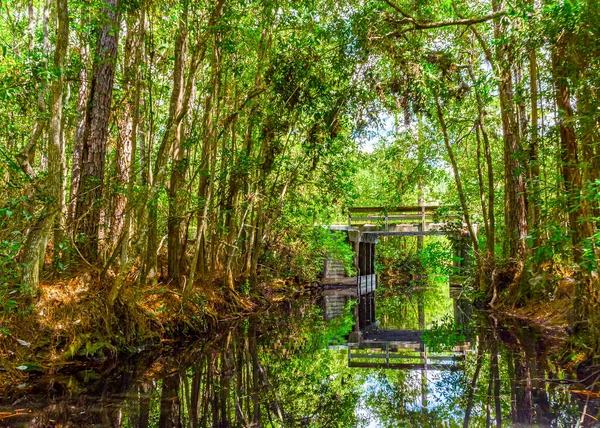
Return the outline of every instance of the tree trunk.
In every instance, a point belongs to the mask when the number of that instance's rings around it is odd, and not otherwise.
[[[516,280],[518,280],[522,271],[524,258],[526,253],[527,219],[526,183],[525,171],[521,159],[523,155],[518,123],[515,109],[511,67],[513,60],[512,55],[513,47],[511,42],[505,42],[496,44],[497,71],[499,82],[499,89],[504,147],[505,195],[505,224],[509,257],[516,267]],[[504,22],[504,17],[494,18],[494,36],[497,41],[501,41],[508,30]],[[494,12],[498,12],[502,9],[501,0],[493,0],[492,5]]]
[[[82,65],[79,72],[79,84],[77,108],[79,115],[77,122],[73,147],[70,198],[68,218],[71,226],[75,225],[76,196],[79,190],[81,164],[83,145],[83,140],[87,115],[87,105],[89,98],[89,86],[88,66],[90,58],[89,46],[86,40],[85,34],[82,30],[79,39],[80,48],[79,49]],[[83,16],[80,22],[81,27],[86,25],[87,19]]]
[[[531,104],[530,110],[531,118],[531,126],[529,146],[529,182],[531,190],[529,194],[529,216],[531,225],[538,225],[541,219],[540,202],[541,204],[539,180],[540,182],[540,176],[538,130],[539,125],[538,118],[537,97],[538,99],[538,88],[537,55],[536,49],[533,49],[528,52],[529,58],[529,76]],[[534,248],[538,248],[541,242],[539,230],[534,235]]]
[[[167,224],[168,228],[168,272],[169,280],[175,286],[179,285],[181,273],[180,265],[181,259],[181,238],[182,228],[181,207],[182,201],[180,188],[185,178],[185,173],[187,168],[185,160],[185,149],[182,145],[183,124],[180,120],[175,126],[172,144],[172,151],[173,164],[171,169],[170,182],[167,190],[169,211]],[[175,43],[175,60],[173,80],[173,89],[170,108],[174,117],[178,116],[183,109],[184,95],[184,81],[187,47],[187,23],[188,9],[187,2],[185,2],[183,14],[180,20],[180,26]]]
[[[136,135],[134,135],[134,117],[139,106],[139,101],[137,88],[140,57],[139,53],[141,40],[140,35],[143,30],[139,27],[143,24],[140,18],[139,9],[130,12],[127,18],[127,33],[125,43],[125,49],[123,73],[122,84],[124,110],[119,121],[119,136],[117,141],[115,158],[116,174],[115,180],[116,190],[111,204],[113,208],[110,223],[110,243],[114,245],[121,235],[125,226],[126,208],[129,195],[126,190],[130,181],[134,148]]]
[[[475,127],[477,148],[476,150],[477,164],[477,171],[479,191],[480,200],[482,212],[484,223],[486,238],[489,242],[490,231],[489,221],[486,200],[485,191],[485,187],[482,168],[482,158],[480,130],[479,126],[477,121],[474,126]],[[488,244],[488,254],[489,252],[489,243]]]
[[[194,280],[196,270],[202,275],[206,274],[207,267],[206,260],[207,251],[205,247],[208,227],[209,208],[212,198],[212,191],[213,163],[213,145],[216,144],[215,138],[217,109],[216,104],[220,83],[221,64],[220,47],[215,45],[213,55],[211,76],[211,91],[207,96],[204,103],[203,130],[203,138],[200,165],[200,179],[198,189],[198,200],[203,204],[201,209],[198,213],[197,223],[196,246],[193,263],[197,263],[192,269],[190,276],[190,282]]]
[[[207,50],[207,45],[211,31],[207,31],[203,38],[198,41],[191,59],[187,81],[181,80],[186,82],[183,94],[183,101],[179,101],[180,88],[175,85],[171,94],[171,101],[169,115],[166,130],[158,150],[153,172],[152,184],[148,199],[148,227],[145,268],[141,276],[142,280],[155,280],[157,264],[157,235],[158,219],[157,202],[158,192],[164,181],[166,173],[166,164],[174,139],[180,127],[181,122],[186,114],[191,96],[197,68],[204,58]],[[208,22],[208,28],[212,29],[221,15],[225,0],[218,0]],[[176,82],[177,73],[174,69],[174,82]],[[184,7],[187,15],[187,0]],[[180,110],[173,109],[179,105]]]
[[[560,153],[562,168],[562,175],[564,182],[569,218],[570,234],[573,247],[574,260],[578,264],[582,262],[583,248],[583,242],[594,234],[593,227],[590,217],[591,212],[589,202],[582,195],[582,179],[578,154],[578,144],[574,126],[574,113],[571,104],[571,95],[568,83],[568,61],[566,53],[568,45],[567,35],[562,35],[554,47],[552,54],[552,73],[554,78],[556,103],[559,111]]]
[[[494,209],[495,201],[493,165],[489,137],[485,123],[485,114],[483,101],[477,87],[476,86],[475,91],[478,113],[478,118],[477,125],[481,135],[484,145],[484,151],[487,167],[488,206],[488,221],[489,223],[487,241],[487,251],[488,255],[487,260],[493,272],[495,264],[495,214]],[[471,27],[472,31],[478,40],[490,65],[494,68],[494,63],[490,51],[478,32],[474,27]],[[468,68],[470,77],[474,85],[477,86],[476,79],[473,69],[473,61],[471,56]]]
[[[129,18],[132,25],[128,30],[136,33],[131,37],[129,52],[133,52],[133,60],[129,63],[125,73],[130,75],[132,88],[131,99],[127,102],[125,123],[122,131],[130,140],[130,151],[127,163],[128,170],[126,178],[127,182],[123,181],[123,185],[127,185],[127,197],[124,209],[124,222],[120,234],[121,248],[119,272],[108,295],[108,302],[111,306],[118,296],[130,266],[129,257],[129,243],[132,230],[133,216],[135,205],[133,196],[135,166],[140,111],[140,102],[141,84],[140,69],[146,25],[146,9],[145,2],[142,2],[136,16]]]
[[[477,239],[470,217],[465,194],[463,190],[462,183],[459,173],[458,167],[450,141],[446,124],[444,118],[441,105],[440,106],[439,98],[436,93],[435,98],[437,115],[442,131],[445,145],[451,162],[461,206],[467,227],[472,243],[474,251],[478,251],[478,244]]]
[[[75,231],[80,243],[79,250],[85,258],[92,262],[98,258],[99,236],[104,179],[106,149],[117,54],[119,29],[120,25],[119,20],[118,0],[106,0],[102,10],[103,22],[98,41],[93,70],[90,96],[83,139],[79,189],[77,194]]]
[[[45,189],[50,201],[33,228],[29,231],[23,251],[23,259],[24,265],[22,273],[22,283],[27,289],[34,291],[38,289],[40,272],[43,265],[45,250],[56,215],[60,213],[61,208],[62,192],[63,155],[64,147],[62,136],[63,87],[64,83],[63,69],[68,45],[69,32],[68,9],[67,0],[56,0],[56,17],[57,21],[56,40],[56,46],[54,54],[54,68],[59,72],[51,87],[51,96],[48,150],[48,172]]]

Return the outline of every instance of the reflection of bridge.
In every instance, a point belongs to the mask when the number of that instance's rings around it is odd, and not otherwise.
[[[355,327],[349,338],[348,345],[348,367],[382,367],[409,370],[452,370],[458,368],[456,363],[465,359],[466,353],[470,348],[470,343],[467,341],[442,352],[432,352],[422,338],[426,330],[426,322],[425,307],[422,301],[418,303],[418,330],[398,329],[379,329],[376,319],[375,306],[375,293],[371,296],[357,296],[358,304],[355,313]],[[471,306],[451,289],[449,298],[453,299],[453,320],[456,325],[466,329],[471,311]]]
[[[421,339],[422,331],[385,331],[384,335],[388,338],[378,342],[371,341],[356,343],[348,343],[348,367],[381,367],[405,370],[453,370],[458,368],[456,363],[465,359],[465,354],[469,348],[467,345],[455,347],[452,351],[431,353]],[[365,350],[368,352],[360,352]]]
[[[352,298],[358,301],[354,311],[355,324],[348,340],[348,367],[379,367],[409,370],[420,370],[425,373],[429,370],[452,370],[460,367],[457,363],[464,360],[467,352],[472,348],[469,339],[443,352],[432,352],[423,339],[423,335],[426,331],[426,308],[422,300],[417,300],[418,329],[379,329],[375,308],[375,293],[368,293],[358,296],[354,287],[339,285],[330,287],[321,293],[324,316],[327,321],[342,315],[345,306]],[[466,331],[472,315],[472,306],[460,294],[460,289],[451,288],[448,298],[453,300],[452,317],[455,325]]]
[[[355,309],[355,327],[349,338],[348,349],[348,364],[352,367],[384,367],[413,370],[446,370],[456,368],[456,361],[464,360],[466,351],[471,348],[468,343],[455,347],[449,351],[434,353],[423,343],[422,335],[425,330],[425,317],[423,304],[418,305],[419,330],[379,330],[376,318],[376,299],[377,277],[375,271],[375,252],[379,237],[417,237],[417,248],[419,252],[423,247],[423,236],[450,235],[453,248],[455,270],[459,270],[470,264],[469,248],[470,242],[465,226],[457,215],[447,215],[453,224],[437,221],[439,206],[414,206],[387,209],[381,207],[353,208],[349,210],[348,224],[343,226],[331,226],[332,231],[345,232],[345,238],[354,251],[356,276],[348,277],[342,261],[330,258],[325,261],[322,283],[330,288],[323,293],[324,316],[329,319],[342,314],[344,304],[352,297],[358,300]],[[463,324],[464,318],[456,309],[460,307],[455,298],[454,317],[456,323]]]
[[[375,252],[379,237],[417,237],[417,248],[419,252],[423,247],[423,237],[434,235],[451,235],[455,269],[459,270],[470,264],[469,246],[470,242],[465,226],[457,214],[446,214],[448,220],[454,220],[452,228],[449,222],[436,222],[439,211],[445,207],[423,205],[399,207],[387,209],[383,207],[364,207],[350,208],[347,225],[330,227],[332,231],[345,232],[346,242],[351,245],[354,252],[354,265],[357,275],[348,277],[343,261],[332,258],[326,259],[324,266],[322,284],[332,286],[355,286],[358,300],[357,310],[357,329],[365,334],[375,322],[375,291],[377,287],[377,276],[375,272]]]

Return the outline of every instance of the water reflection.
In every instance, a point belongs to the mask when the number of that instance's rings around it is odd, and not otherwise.
[[[272,426],[291,427],[331,427],[474,426],[577,426],[586,405],[586,399],[566,391],[564,383],[550,383],[543,380],[563,377],[548,357],[549,342],[533,329],[477,313],[456,293],[450,295],[447,284],[438,284],[405,293],[379,291],[376,296],[375,325],[379,331],[431,331],[420,342],[432,356],[467,345],[455,370],[440,370],[433,365],[399,370],[384,367],[366,368],[348,367],[346,340],[357,333],[357,305],[352,306],[353,294],[328,292],[291,301],[269,312],[221,328],[208,340],[158,356],[152,353],[121,361],[113,367],[88,367],[65,374],[43,378],[37,383],[13,390],[0,401],[0,415],[10,416],[17,410],[28,413],[0,420],[5,425],[13,426],[232,427]],[[598,400],[588,399],[583,426],[593,425],[598,414]],[[404,359],[403,363],[416,365],[416,360]]]

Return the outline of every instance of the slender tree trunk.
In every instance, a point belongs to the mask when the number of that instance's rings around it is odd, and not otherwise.
[[[62,183],[64,143],[62,137],[62,112],[63,108],[64,64],[67,52],[69,33],[68,8],[67,0],[56,0],[56,17],[57,21],[56,38],[56,45],[53,65],[58,74],[51,87],[51,96],[48,150],[48,174],[46,180],[45,189],[51,201],[28,234],[23,251],[23,261],[22,282],[29,290],[34,291],[38,289],[40,273],[43,264],[46,247],[56,215],[60,213],[61,207],[61,195],[63,188]]]
[[[215,144],[217,112],[216,100],[219,92],[221,68],[221,52],[220,47],[215,46],[213,51],[211,71],[211,91],[207,96],[205,100],[205,111],[203,119],[203,136],[200,171],[200,180],[198,190],[198,200],[202,203],[202,207],[198,214],[197,224],[198,230],[196,241],[196,248],[194,256],[194,261],[198,265],[193,269],[194,274],[196,270],[202,275],[207,274],[207,260],[208,252],[206,246],[208,231],[209,208],[212,202],[212,197],[213,167],[213,145]],[[190,281],[195,280],[190,273]]]
[[[489,240],[490,233],[489,228],[490,230],[488,215],[485,192],[485,188],[483,175],[482,168],[482,161],[481,145],[480,130],[477,121],[474,126],[475,126],[477,147],[476,153],[477,159],[477,169],[479,192],[481,206],[484,223],[486,238]],[[488,245],[488,253],[489,251],[489,243]]]
[[[79,47],[80,58],[82,65],[79,72],[79,84],[77,108],[79,115],[77,123],[73,148],[69,211],[68,216],[71,227],[75,224],[76,196],[78,194],[81,174],[81,165],[83,145],[83,140],[87,115],[87,104],[89,100],[89,91],[90,85],[88,73],[88,66],[90,59],[89,45],[86,40],[85,33],[82,31],[79,37]],[[87,22],[86,12],[82,12],[82,17],[79,24],[83,27]]]
[[[485,114],[483,101],[477,87],[476,86],[475,91],[478,113],[477,128],[481,133],[481,137],[483,141],[484,151],[484,156],[486,161],[487,171],[487,180],[488,202],[487,208],[488,212],[487,216],[488,222],[487,237],[487,251],[488,255],[487,260],[493,272],[495,264],[495,216],[494,207],[495,201],[493,165],[491,151],[491,146],[488,133],[485,124]],[[472,65],[472,56],[468,68],[470,77],[474,85],[477,86],[476,79]],[[491,61],[491,56],[488,60]]]
[[[538,111],[537,102],[538,104],[538,90],[537,53],[535,49],[531,49],[528,54],[529,58],[529,80],[531,103],[530,111],[531,119],[531,125],[529,147],[529,181],[531,190],[530,193],[529,207],[530,225],[538,225],[541,219],[541,213],[540,206],[541,202],[540,185],[539,145],[538,136],[539,132]],[[534,238],[534,247],[538,248],[541,242],[540,232],[536,231]]]
[[[157,264],[157,229],[158,219],[157,202],[158,192],[164,183],[166,172],[166,164],[172,145],[181,123],[187,112],[195,80],[196,70],[204,58],[207,50],[207,44],[212,31],[207,31],[204,37],[200,39],[189,62],[190,66],[187,81],[179,79],[180,83],[185,81],[185,86],[182,102],[178,101],[181,89],[175,85],[171,94],[171,101],[169,115],[166,130],[157,155],[153,173],[152,183],[148,199],[148,227],[145,268],[141,278],[144,283],[146,279],[155,280]],[[208,28],[212,29],[221,15],[225,0],[218,0],[208,22]],[[178,71],[174,70],[174,82],[177,82]],[[185,9],[187,14],[187,1],[185,0]],[[177,248],[177,254],[181,251]],[[182,75],[183,79],[183,70],[181,70]]]
[[[115,161],[116,170],[115,183],[116,190],[111,201],[112,211],[112,217],[110,221],[110,243],[114,245],[121,235],[125,226],[126,208],[129,195],[126,190],[131,177],[133,147],[136,143],[134,132],[134,116],[137,114],[135,110],[139,107],[139,100],[136,100],[140,57],[139,53],[141,19],[139,10],[133,10],[128,15],[126,20],[127,32],[125,42],[125,53],[123,60],[123,75],[121,84],[123,93],[123,111],[119,121],[119,132],[116,146]]]
[[[459,172],[458,167],[450,141],[447,128],[443,114],[442,108],[439,101],[439,97],[435,94],[437,116],[441,127],[447,152],[451,162],[461,206],[473,246],[474,251],[478,251],[478,244],[476,235],[470,218],[469,211]]]
[[[127,184],[127,197],[123,213],[124,217],[120,241],[120,265],[118,275],[112,286],[108,296],[108,302],[111,306],[118,296],[131,264],[129,257],[129,250],[135,204],[133,197],[135,167],[140,111],[140,102],[141,86],[140,69],[146,24],[146,5],[143,1],[135,17],[130,17],[130,26],[129,30],[135,33],[130,40],[128,52],[133,52],[133,60],[128,64],[126,72],[131,77],[131,99],[127,101],[125,114],[127,117],[124,121],[123,137],[129,138],[129,158],[126,163],[128,170],[126,176],[127,182],[123,181],[123,185]]]
[[[173,285],[178,286],[180,282],[181,271],[180,267],[182,255],[181,240],[182,226],[181,209],[182,199],[180,194],[187,167],[185,160],[185,149],[182,145],[183,124],[180,120],[174,129],[171,153],[172,151],[173,164],[171,170],[169,187],[167,191],[169,212],[167,224],[168,230],[168,276]],[[180,28],[175,43],[175,54],[174,83],[171,103],[172,115],[177,117],[183,109],[185,68],[187,52],[187,28],[188,6],[186,0],[183,14],[180,20]]]

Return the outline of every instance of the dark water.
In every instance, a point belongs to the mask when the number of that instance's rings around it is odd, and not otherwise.
[[[363,299],[355,306],[351,291],[335,290],[297,298],[261,314],[221,328],[212,337],[183,349],[177,348],[142,354],[107,367],[98,365],[71,369],[65,374],[41,378],[32,383],[18,386],[0,401],[0,424],[11,426],[234,427],[388,427],[593,426],[599,413],[598,398],[578,392],[585,389],[556,367],[550,355],[553,341],[532,328],[474,312],[457,291],[450,291],[446,282],[436,282],[425,288],[403,292],[379,289],[374,299]],[[356,323],[364,325],[361,344],[351,344],[352,359],[349,364],[347,340],[359,340]]]

